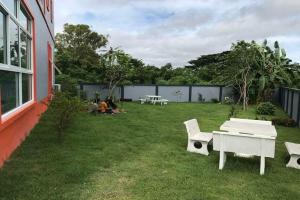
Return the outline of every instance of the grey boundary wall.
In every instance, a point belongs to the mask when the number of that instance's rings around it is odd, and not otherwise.
[[[225,101],[225,97],[233,97],[233,88],[221,85],[192,85],[188,86],[168,85],[126,85],[122,86],[119,86],[115,89],[114,94],[115,99],[131,99],[136,102],[138,99],[142,98],[146,95],[156,95],[163,96],[161,97],[167,99],[171,102],[200,102],[199,95],[201,95],[203,102],[209,102],[213,100],[211,99],[216,99],[221,102]],[[300,89],[281,88],[276,90],[273,97],[273,101],[280,104],[286,113],[287,112],[290,117],[296,121],[300,128]],[[108,95],[108,89],[104,85],[88,84],[81,84],[80,87],[81,90],[85,91],[88,99],[92,99],[95,97],[95,93],[99,91],[101,99],[105,99]]]
[[[281,106],[288,115],[297,122],[297,123],[300,128],[300,90],[298,89],[285,88],[281,88],[279,91],[278,100]]]
[[[141,98],[144,98],[145,95],[158,95],[163,97],[161,98],[167,99],[171,102],[199,102],[201,98],[203,102],[209,102],[216,98],[219,101],[224,101],[225,97],[233,97],[233,91],[232,87],[228,87],[221,85],[193,85],[189,86],[167,85],[126,85],[122,86],[118,86],[114,92],[115,99],[132,99],[134,102]],[[99,91],[101,99],[108,97],[108,89],[104,85],[88,84],[81,84],[79,88],[86,93],[88,99],[91,99],[95,97],[95,93]]]

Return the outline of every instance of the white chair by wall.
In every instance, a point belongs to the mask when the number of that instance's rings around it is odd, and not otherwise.
[[[287,165],[286,166],[286,167],[297,168],[295,169],[300,169],[300,144],[291,143],[289,142],[285,142],[285,145],[287,149],[289,154],[290,154],[290,159]]]
[[[214,134],[210,133],[201,132],[197,121],[196,119],[194,119],[184,122],[188,135],[188,140],[187,151],[201,154],[209,156],[208,146],[212,141],[213,135]]]

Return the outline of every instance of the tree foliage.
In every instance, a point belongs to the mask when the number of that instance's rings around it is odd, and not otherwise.
[[[228,85],[232,85],[238,89],[240,96],[239,100],[242,100],[245,109],[249,101],[256,102],[270,101],[275,89],[282,86],[292,87],[295,80],[299,75],[299,65],[291,65],[291,60],[286,57],[285,49],[280,48],[278,41],[274,43],[274,48],[269,47],[266,40],[262,44],[258,44],[254,41],[250,42],[241,41],[236,44],[233,44],[230,54],[228,56],[226,67],[222,70],[222,74],[218,77],[218,80]]]
[[[78,82],[106,84],[110,91],[110,96],[117,84],[158,84],[169,85],[212,84],[224,84],[234,86],[237,90],[241,101],[246,108],[248,102],[253,103],[264,101],[269,101],[275,89],[281,86],[300,87],[300,65],[296,63],[292,63],[288,58],[284,49],[280,48],[279,42],[275,42],[273,47],[268,46],[267,41],[261,43],[240,41],[233,45],[229,51],[208,55],[204,55],[188,62],[189,66],[173,68],[171,62],[159,67],[151,65],[147,65],[140,59],[134,58],[120,49],[107,48],[108,37],[91,30],[88,25],[75,25],[65,24],[63,32],[56,35],[56,65],[66,76],[61,78],[71,78]],[[103,48],[108,49],[103,52]]]
[[[111,98],[115,89],[117,85],[123,81],[124,81],[128,74],[128,72],[131,66],[130,57],[130,56],[122,51],[122,50],[110,48],[106,53],[101,56],[101,67],[103,70],[105,75],[103,81],[108,85],[109,95],[108,97]]]
[[[51,113],[51,121],[53,122],[54,126],[58,133],[59,138],[62,139],[63,133],[64,131],[72,121],[73,118],[84,108],[84,104],[81,102],[80,98],[71,96],[67,93],[59,92],[57,92],[54,96],[53,100],[50,103],[48,112]]]
[[[84,82],[100,82],[102,73],[98,71],[99,61],[100,57],[98,51],[99,53],[100,48],[105,47],[108,41],[106,37],[96,32],[92,31],[88,25],[76,25],[64,24],[64,32],[56,34],[56,65],[64,74],[69,75],[79,81]]]

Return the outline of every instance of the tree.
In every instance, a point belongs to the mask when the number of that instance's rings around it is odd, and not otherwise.
[[[288,72],[291,78],[292,82],[292,84],[291,85],[296,88],[300,89],[300,64],[298,63],[294,63],[290,65],[289,64],[288,71]]]
[[[105,47],[108,41],[105,36],[91,30],[89,26],[81,24],[77,25],[65,24],[63,33],[58,33],[56,36],[56,65],[64,74],[69,75],[77,80],[77,81],[98,83],[102,79],[101,75],[103,74],[99,71],[100,58],[99,51],[100,48]]]
[[[232,46],[231,51],[229,56],[228,65],[223,71],[221,79],[228,85],[233,85],[239,92],[240,96],[238,102],[243,101],[243,109],[246,110],[248,104],[249,98],[249,89],[254,80],[255,74],[253,69],[257,58],[257,55],[254,46],[256,45],[254,42],[248,43],[244,41],[240,41]]]
[[[260,45],[253,41],[250,44],[244,41],[240,41],[232,46],[232,50],[229,55],[227,65],[222,72],[222,75],[218,78],[225,83],[233,86],[238,89],[240,97],[239,102],[243,99],[243,106],[245,110],[250,99],[253,102],[270,101],[275,89],[281,86],[292,86],[293,81],[299,74],[297,65],[291,65],[291,60],[287,58],[284,49],[280,48],[278,41],[274,43],[274,51],[267,45],[267,41],[265,41]]]
[[[104,82],[107,84],[109,92],[107,96],[112,99],[113,93],[118,84],[125,80],[125,79],[128,75],[131,66],[130,62],[131,58],[128,54],[124,53],[122,50],[110,48],[105,54],[101,56],[101,66],[105,73]]]
[[[160,70],[160,77],[164,80],[168,80],[172,78],[173,67],[171,63],[167,63],[167,64],[161,67]]]
[[[285,49],[280,48],[279,43],[276,41],[274,44],[274,52],[267,44],[267,40],[265,40],[262,45],[255,44],[255,47],[258,54],[258,58],[256,61],[256,81],[255,85],[257,89],[257,96],[256,101],[270,101],[273,94],[275,88],[282,86],[291,86],[292,82],[291,77],[289,73],[289,67],[291,60],[286,57]]]
[[[227,62],[230,51],[226,51],[224,52],[215,54],[205,55],[202,56],[194,60],[189,61],[189,65],[184,68],[190,69],[194,72],[193,74],[202,82],[211,82],[215,83],[218,81],[217,78],[220,74],[220,72],[226,67],[226,62]]]

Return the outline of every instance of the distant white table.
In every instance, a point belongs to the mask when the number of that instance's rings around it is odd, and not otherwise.
[[[146,97],[146,102],[149,102],[154,104],[155,102],[156,101],[161,99],[161,96],[153,95],[148,95],[144,96]]]
[[[166,105],[168,104],[168,100],[166,99],[162,99],[162,97],[161,96],[151,95],[145,95],[145,98],[142,98],[138,100],[142,103],[140,104],[148,103],[152,103],[154,106],[156,103],[160,103],[162,105],[160,106]]]
[[[254,122],[249,123],[238,121],[226,121],[220,128],[221,131],[213,131],[213,147],[215,151],[220,151],[220,157],[219,168],[221,171],[224,167],[226,160],[226,152],[230,152],[242,155],[261,156],[260,173],[263,176],[265,169],[265,157],[274,158],[275,154],[275,142],[277,135],[276,128],[272,125],[268,125],[257,123],[253,120]]]

